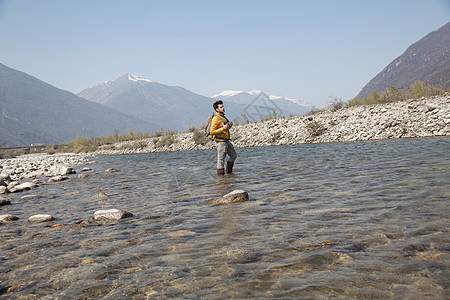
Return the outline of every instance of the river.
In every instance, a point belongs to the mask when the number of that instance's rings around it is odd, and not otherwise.
[[[37,189],[10,195],[12,204],[1,208],[1,214],[8,213],[21,217],[19,221],[0,224],[0,299],[164,299],[169,298],[202,299],[329,299],[371,298],[378,299],[445,299],[449,294],[450,143],[450,137],[430,138],[246,148],[237,149],[238,156],[233,174],[217,177],[215,167],[215,150],[187,151],[95,157],[89,177],[42,185]],[[83,226],[75,224],[78,220],[91,220],[95,210],[119,207],[134,214],[131,218]],[[249,201],[233,204],[214,204],[214,200],[235,189],[245,189],[249,195]],[[55,221],[44,223],[29,223],[26,218],[37,213],[48,213],[56,217]],[[37,199],[22,200],[28,194],[40,195]],[[107,168],[117,169],[116,173],[104,173]],[[81,174],[82,165],[75,170]]]

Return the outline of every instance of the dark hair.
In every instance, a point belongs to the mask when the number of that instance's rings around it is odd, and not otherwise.
[[[215,111],[216,111],[219,105],[223,105],[223,101],[219,100],[215,102],[214,101],[213,107]]]

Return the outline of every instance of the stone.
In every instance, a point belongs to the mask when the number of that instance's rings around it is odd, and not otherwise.
[[[88,167],[84,167],[82,170],[82,172],[92,171],[92,169]]]
[[[80,179],[89,177],[89,174],[80,174],[76,177]]]
[[[23,200],[26,200],[37,199],[41,197],[42,196],[32,194],[30,195],[26,195],[20,198]]]
[[[109,209],[107,210],[99,210],[94,213],[93,219],[96,220],[119,220],[125,218],[127,218],[133,216],[133,214],[120,209]]]
[[[27,182],[20,184],[16,185],[12,188],[10,189],[8,188],[10,193],[21,192],[19,191],[29,190],[29,189],[37,187],[37,185],[32,182]]]
[[[99,200],[108,198],[108,197],[105,193],[101,192],[101,193],[96,194],[89,198],[88,200]]]
[[[54,176],[47,181],[50,182],[58,182],[68,179],[68,177],[67,176],[57,175],[55,176]]]
[[[74,169],[65,165],[57,164],[52,166],[51,166],[46,174],[49,177],[60,175],[67,175],[74,174],[76,173]]]
[[[109,168],[104,171],[107,173],[111,173],[118,172],[113,168]]]
[[[216,203],[231,203],[242,202],[248,200],[248,193],[244,190],[235,190],[225,195],[220,199],[217,200]]]
[[[37,215],[34,215],[30,217],[29,217],[28,221],[31,222],[45,222],[54,220],[53,216],[46,214],[41,214]]]
[[[11,205],[11,202],[8,200],[4,199],[0,199],[0,206],[9,205]]]
[[[177,230],[179,231],[171,232],[168,235],[171,237],[184,237],[196,235],[196,233],[192,231],[184,230]]]
[[[0,222],[7,222],[19,220],[20,219],[16,216],[8,214],[4,215],[0,215]]]
[[[6,194],[7,192],[7,187],[5,186],[0,186],[0,194]]]

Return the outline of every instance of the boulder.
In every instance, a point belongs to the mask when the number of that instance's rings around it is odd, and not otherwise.
[[[19,219],[18,217],[13,215],[7,214],[5,215],[0,215],[0,222],[4,222],[15,221]]]
[[[107,173],[113,173],[118,171],[113,168],[109,168],[104,171]]]
[[[248,200],[248,193],[244,190],[235,190],[225,195],[221,198],[216,201],[216,203],[229,203],[242,202]]]
[[[65,165],[57,164],[52,166],[51,166],[46,174],[46,176],[51,177],[61,175],[68,175],[77,173],[73,170],[74,169]]]
[[[29,190],[29,189],[37,187],[37,185],[32,182],[27,182],[20,184],[16,185],[10,189],[8,188],[10,193],[21,192],[19,191]]]
[[[6,194],[7,192],[7,187],[5,186],[0,186],[0,194]]]
[[[30,217],[29,217],[28,221],[31,222],[43,222],[50,221],[54,220],[53,216],[45,214],[40,214],[38,215],[34,215]]]
[[[10,176],[8,174],[4,173],[0,173],[0,186],[7,186],[8,184],[11,180]]]
[[[115,209],[110,209],[106,210],[99,210],[94,213],[93,219],[96,220],[119,220],[125,218],[127,218],[133,216],[133,214],[129,212],[123,211],[125,210]]]

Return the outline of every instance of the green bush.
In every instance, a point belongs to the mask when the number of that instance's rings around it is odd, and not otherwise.
[[[196,145],[205,145],[210,141],[205,135],[204,131],[201,129],[197,130],[196,129],[193,133],[192,139]]]
[[[315,137],[320,135],[325,132],[326,129],[324,125],[321,123],[317,121],[313,121],[307,125],[307,129],[309,134],[311,137]]]

